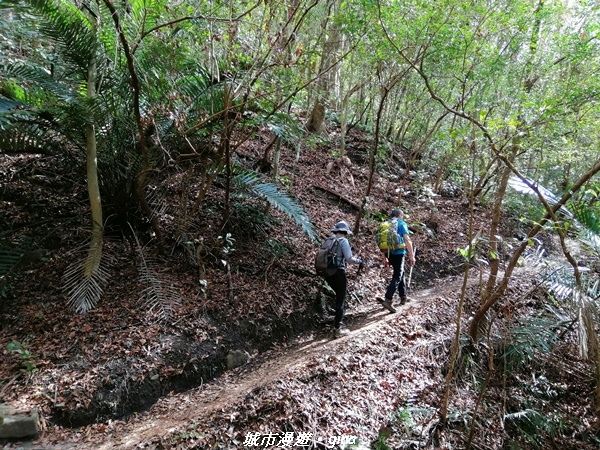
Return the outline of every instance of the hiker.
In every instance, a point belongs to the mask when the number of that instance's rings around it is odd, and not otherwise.
[[[395,208],[391,212],[391,217],[390,221],[397,221],[397,233],[401,240],[404,248],[390,250],[384,251],[384,257],[393,269],[393,275],[385,294],[385,299],[379,299],[380,303],[391,312],[396,312],[392,305],[393,297],[397,290],[400,298],[400,305],[404,305],[407,301],[406,290],[406,284],[404,274],[404,259],[407,254],[411,266],[415,265],[415,257],[411,240],[410,240],[408,228],[403,219],[404,215],[402,210]]]
[[[351,248],[347,236],[353,235],[347,223],[343,221],[339,221],[331,231],[338,240],[337,252],[338,270],[332,275],[324,279],[334,291],[336,295],[334,326],[333,336],[336,337],[349,334],[349,330],[342,327],[342,322],[344,315],[344,305],[347,289],[347,284],[346,267],[347,263],[354,264],[358,264],[361,270],[364,266],[364,262],[360,259],[352,256]]]

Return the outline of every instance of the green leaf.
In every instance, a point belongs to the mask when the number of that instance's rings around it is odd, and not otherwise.
[[[277,186],[271,183],[260,183],[260,178],[255,174],[251,172],[244,172],[234,176],[234,181],[243,186],[246,186],[253,194],[266,200],[273,206],[292,218],[301,228],[314,242],[318,242],[319,238],[309,217],[303,208],[287,193],[280,191]]]

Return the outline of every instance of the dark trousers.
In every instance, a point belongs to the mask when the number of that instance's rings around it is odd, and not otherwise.
[[[329,277],[325,278],[325,280],[329,286],[333,289],[336,295],[335,315],[334,324],[334,328],[339,328],[341,324],[344,314],[344,301],[346,296],[347,286],[347,279],[345,270],[338,269],[336,273]]]
[[[393,269],[393,273],[391,281],[388,286],[386,292],[385,296],[387,300],[392,300],[395,292],[398,291],[399,296],[402,297],[406,296],[406,288],[404,275],[403,264],[404,254],[389,254],[388,260]]]

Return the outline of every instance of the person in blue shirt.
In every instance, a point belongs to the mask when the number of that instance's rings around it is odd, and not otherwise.
[[[336,295],[336,301],[333,336],[336,337],[349,334],[349,330],[341,326],[344,315],[344,303],[347,291],[347,280],[346,271],[347,263],[356,264],[360,267],[364,266],[363,260],[353,256],[349,242],[347,238],[352,234],[347,223],[343,221],[339,221],[331,231],[337,238],[338,242],[336,258],[338,262],[338,270],[331,276],[325,278],[326,283],[333,289]]]
[[[402,238],[405,245],[405,249],[399,249],[383,253],[393,270],[392,278],[387,288],[385,295],[385,299],[379,299],[380,303],[391,312],[396,312],[392,305],[393,297],[397,290],[400,298],[400,305],[407,303],[406,286],[404,274],[404,267],[403,263],[406,255],[411,266],[415,265],[415,257],[412,244],[407,226],[403,219],[404,215],[402,210],[395,208],[391,212],[391,220],[397,220],[398,227],[397,231],[399,236]]]

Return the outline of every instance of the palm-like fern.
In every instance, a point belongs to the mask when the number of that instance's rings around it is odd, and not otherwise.
[[[158,265],[154,262],[145,258],[142,248],[138,246],[139,250],[140,260],[138,265],[141,281],[145,284],[140,301],[148,312],[154,313],[160,321],[168,320],[171,317],[175,309],[181,305],[181,297],[174,287],[166,282],[157,269]]]
[[[76,313],[85,313],[95,308],[100,300],[108,283],[110,262],[107,258],[101,251],[95,250],[91,246],[86,246],[72,253],[74,262],[69,266],[63,275],[63,289],[69,298],[68,304]],[[86,252],[84,257],[79,256],[84,252]]]
[[[512,370],[525,363],[534,359],[537,353],[549,353],[555,344],[559,342],[560,335],[574,323],[569,317],[549,305],[538,317],[526,318],[519,320],[517,325],[513,326],[511,330],[512,343],[508,346],[504,354],[510,370]]]
[[[94,116],[97,109],[90,86],[94,85],[96,78],[95,69],[98,63],[98,51],[101,46],[93,22],[94,12],[88,9],[86,13],[67,3],[44,0],[31,0],[27,3],[30,8],[28,12],[36,14],[39,19],[36,30],[51,43],[56,51],[58,73],[49,72],[42,66],[29,61],[8,65],[4,73],[10,81],[3,87],[2,93],[8,101],[20,101],[23,105],[21,109],[28,111],[27,115],[13,115],[8,117],[6,138],[0,145],[23,149],[34,140],[41,147],[49,146],[57,141],[67,141],[80,148],[85,148],[87,153],[87,175],[93,227],[87,254],[81,261],[72,265],[64,275],[65,283],[64,287],[69,296],[69,304],[76,312],[86,312],[97,304],[106,282],[106,273],[103,267],[102,242],[102,214],[96,174],[96,141],[93,126],[95,122]],[[23,2],[5,1],[2,6],[11,6],[17,10],[24,6]]]
[[[531,180],[526,180],[530,185],[535,186],[539,193],[543,196],[550,206],[554,206],[558,202],[560,198],[548,189],[538,183]],[[513,176],[509,180],[509,186],[518,192],[529,195],[537,195],[524,180]],[[573,213],[563,205],[561,205],[559,212],[569,219],[573,219],[574,217]]]
[[[275,184],[262,182],[259,176],[251,172],[243,172],[238,174],[234,178],[234,182],[240,186],[245,188],[258,197],[263,198],[273,206],[284,213],[295,221],[301,228],[313,241],[318,242],[319,238],[309,217],[302,207],[289,194],[281,192]]]
[[[580,352],[583,356],[588,356],[589,346],[596,347],[598,340],[591,321],[598,322],[598,300],[600,296],[600,276],[588,268],[582,267],[577,268],[581,275],[581,280],[579,286],[576,280],[573,267],[553,260],[542,273],[542,279],[546,287],[560,303],[561,309],[570,314],[573,319],[578,322],[578,333]],[[587,245],[589,250],[596,255],[600,255],[600,223],[594,210],[587,207],[582,202],[572,207],[573,211],[562,205],[560,211],[563,216],[569,219],[573,225],[572,229],[577,231],[576,238]],[[556,204],[558,197],[542,186],[532,183],[551,205]],[[523,193],[530,194],[535,194],[527,185],[520,180],[514,179],[510,181],[512,187]],[[593,348],[592,356],[600,356],[595,354],[597,349]]]

